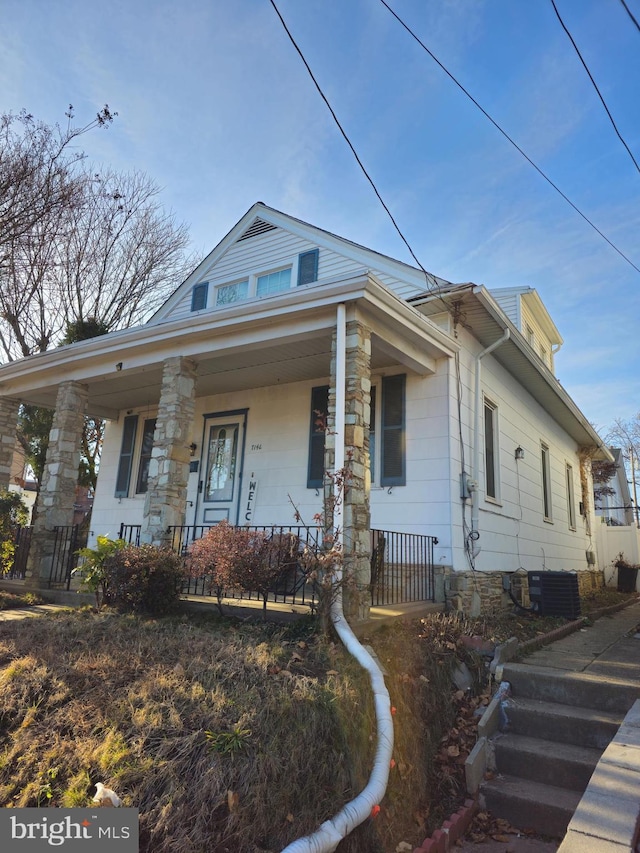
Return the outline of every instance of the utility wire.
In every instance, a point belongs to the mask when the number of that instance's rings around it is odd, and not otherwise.
[[[440,288],[435,276],[427,271],[421,263],[399,227],[389,208],[384,201],[373,180],[366,169],[352,143],[341,124],[328,99],[321,88],[306,59],[284,20],[274,0],[269,0],[293,46],[299,55],[317,90],[330,112],[333,119],[354,156],[360,168],[376,195],[379,201],[389,217],[396,231],[404,243],[415,262],[424,274],[428,290],[438,292]],[[448,311],[450,310],[448,305],[443,301]]]
[[[626,0],[620,0],[624,8],[628,14],[632,21],[638,29],[639,31],[640,29],[640,24],[636,18],[634,16],[627,5],[625,1]]]
[[[628,153],[636,168],[640,173],[640,167],[629,147],[619,131],[617,126],[605,101],[575,41],[563,20],[558,10],[554,0],[550,0],[556,15],[561,25],[572,44],[602,104],[619,139]]]
[[[516,149],[544,179],[574,210],[595,231],[633,268],[640,273],[640,268],[609,239],[567,196],[542,170],[492,117],[454,76],[388,4],[385,0],[379,0],[410,35],[429,55],[447,75],[495,127]]]

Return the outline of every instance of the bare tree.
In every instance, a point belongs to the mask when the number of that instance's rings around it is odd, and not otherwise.
[[[8,113],[0,116],[0,268],[4,265],[14,244],[28,235],[36,225],[75,204],[80,187],[77,180],[76,167],[84,158],[83,153],[74,149],[71,143],[93,128],[110,124],[115,115],[106,104],[95,119],[83,127],[72,128],[73,110],[72,105],[66,114],[68,121],[67,129],[63,130],[57,125],[52,127],[36,120],[24,110],[17,114]]]
[[[189,240],[187,228],[162,208],[157,185],[143,173],[119,174],[109,169],[90,168],[83,154],[76,151],[71,143],[90,129],[111,123],[114,115],[107,106],[93,121],[79,129],[71,129],[72,109],[67,114],[70,126],[66,131],[40,123],[27,114],[0,116],[0,349],[7,361],[144,321],[162,302],[197,262],[185,253]],[[48,439],[47,415],[25,406],[18,438],[38,471]],[[94,483],[101,445],[102,423],[87,419],[81,475],[87,484]]]

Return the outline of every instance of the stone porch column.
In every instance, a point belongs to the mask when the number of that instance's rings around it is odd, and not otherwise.
[[[20,402],[12,398],[2,397],[0,401],[0,490],[7,490],[10,483],[10,477],[16,443],[16,429]]]
[[[26,575],[27,586],[44,587],[48,582],[55,539],[54,526],[69,526],[73,524],[76,489],[81,450],[81,444],[88,393],[87,386],[74,381],[61,383],[58,391],[54,416],[50,434],[42,483],[38,499],[38,513],[34,524]]]
[[[370,485],[369,442],[371,374],[371,330],[357,320],[348,320],[346,331],[346,398],[345,459],[349,475],[345,489],[342,519],[344,535],[344,571],[355,580],[355,590],[345,589],[344,600],[345,613],[351,622],[368,619],[370,605]],[[331,426],[335,421],[335,338],[334,334],[331,373],[332,378],[329,395],[329,426],[325,446],[325,466],[327,471],[333,472],[335,444],[335,435],[331,433]]]
[[[195,409],[195,395],[197,366],[193,360],[183,357],[171,357],[164,362],[162,386],[154,436],[154,443],[149,466],[148,489],[146,497],[140,541],[157,545],[165,544],[167,540],[167,527],[185,524],[187,485],[190,460],[188,442]]]

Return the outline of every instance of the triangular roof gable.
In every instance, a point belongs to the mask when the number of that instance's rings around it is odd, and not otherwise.
[[[425,277],[422,271],[403,262],[382,254],[272,208],[257,201],[175,291],[150,319],[148,323],[157,323],[169,318],[173,310],[191,290],[193,286],[201,281],[206,281],[213,269],[229,249],[246,236],[271,230],[269,226],[283,229],[321,248],[326,248],[351,259],[363,269],[372,269],[414,285],[417,293],[423,291],[425,286]],[[444,287],[449,283],[441,279],[434,279]]]

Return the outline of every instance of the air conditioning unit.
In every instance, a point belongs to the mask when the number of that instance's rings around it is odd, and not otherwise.
[[[578,619],[581,614],[578,580],[576,572],[548,571],[535,572],[529,571],[528,575],[529,595],[533,611],[542,616],[560,616],[570,619]]]

